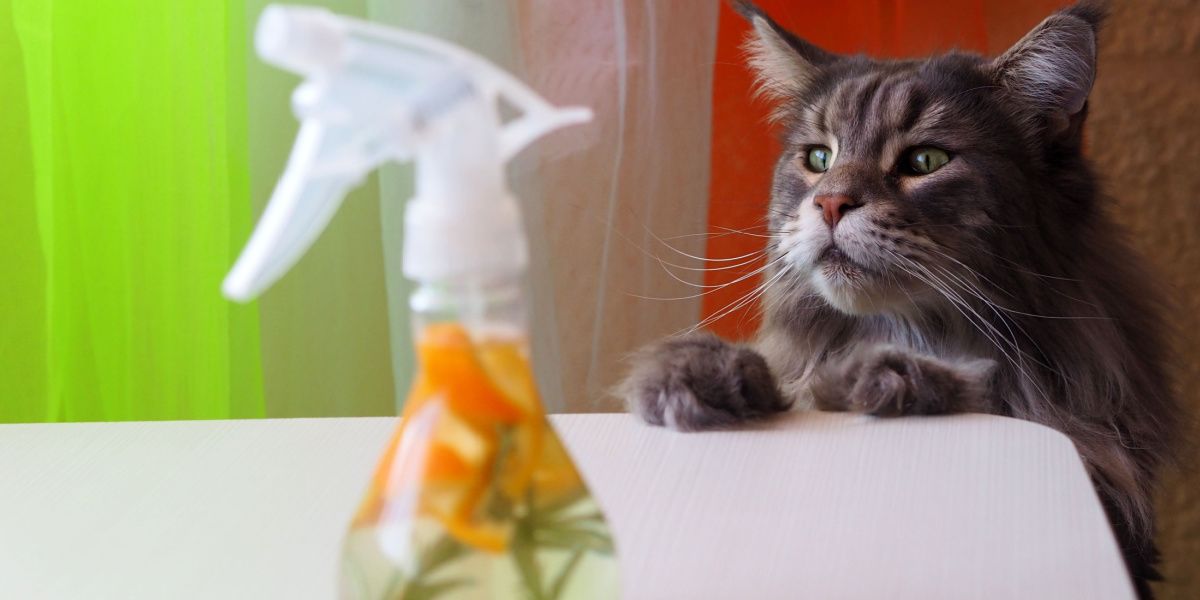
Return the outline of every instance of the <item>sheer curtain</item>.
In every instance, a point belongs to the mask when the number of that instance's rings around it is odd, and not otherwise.
[[[40,0],[0,0],[0,215],[7,228],[0,240],[0,421],[157,419],[393,414],[407,389],[410,366],[405,284],[399,270],[402,203],[411,192],[411,168],[389,167],[355,191],[310,253],[257,304],[231,305],[219,295],[219,282],[247,238],[286,159],[297,125],[288,108],[295,77],[263,65],[250,51],[250,33],[265,1],[184,3],[126,0],[102,4]],[[552,411],[608,408],[604,392],[615,379],[621,355],[643,341],[696,322],[701,308],[692,288],[663,274],[658,259],[703,254],[708,182],[711,80],[717,21],[717,1],[688,3],[686,11],[658,2],[512,0],[508,2],[324,0],[331,10],[431,32],[474,49],[521,76],[554,102],[591,105],[598,116],[593,123],[548,138],[520,156],[509,171],[524,202],[533,246],[532,290],[538,375]],[[672,303],[642,297],[685,297]]]
[[[569,410],[611,410],[619,406],[606,392],[619,377],[624,355],[647,341],[691,326],[700,319],[701,263],[689,257],[703,256],[708,204],[713,64],[716,42],[718,2],[663,3],[650,0],[595,1],[570,3],[532,2],[525,6],[522,35],[526,58],[526,77],[555,101],[591,104],[598,118],[577,137],[561,136],[540,147],[541,157],[519,166],[519,180],[537,188],[545,234],[538,256],[550,259],[543,272],[553,274],[556,323],[565,406]],[[669,274],[663,263],[691,265]]]
[[[714,0],[682,5],[645,0],[588,0],[566,3],[547,0],[520,0],[506,3],[438,2],[405,3],[372,2],[374,19],[432,33],[475,50],[516,73],[554,103],[590,105],[597,116],[592,123],[549,136],[521,155],[510,168],[515,190],[525,202],[525,214],[532,239],[535,354],[539,380],[550,409],[572,411],[612,410],[616,403],[606,392],[619,375],[623,355],[649,339],[685,328],[699,320],[700,306],[694,285],[700,283],[699,271],[677,271],[678,279],[666,275],[659,259],[677,263],[691,260],[679,254],[703,255],[707,215],[712,66],[715,51],[718,3]],[[385,175],[385,196],[395,193]]]

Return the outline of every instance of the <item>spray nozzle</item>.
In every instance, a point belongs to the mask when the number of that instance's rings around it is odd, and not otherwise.
[[[473,53],[439,39],[337,15],[322,9],[273,5],[265,9],[256,28],[256,50],[264,60],[305,77],[293,96],[293,110],[303,123],[284,172],[246,248],[223,283],[224,295],[242,302],[253,298],[284,274],[316,239],[335,213],[345,195],[371,171],[386,162],[417,160],[417,198],[410,202],[406,217],[405,272],[416,277],[524,267],[524,240],[515,204],[504,185],[503,165],[531,142],[553,129],[590,120],[590,109],[554,107],[515,77]],[[500,99],[520,113],[503,125],[497,115]]]

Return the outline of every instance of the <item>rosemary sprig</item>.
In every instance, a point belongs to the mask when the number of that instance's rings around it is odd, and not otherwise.
[[[557,577],[548,594],[548,600],[556,600],[561,597],[571,574],[584,556],[585,550],[580,548],[573,553]]]
[[[575,528],[564,528],[562,529],[544,529],[537,532],[534,543],[542,547],[566,550],[583,549],[605,555],[612,554],[615,549],[611,539],[607,534],[591,530]]]
[[[465,578],[457,578],[440,582],[415,586],[411,586],[405,591],[403,595],[394,596],[394,600],[433,600],[443,594],[472,583],[472,580]]]
[[[534,532],[529,517],[518,521],[512,544],[512,555],[526,593],[531,600],[544,600],[541,573],[535,554],[538,547],[534,537]]]
[[[429,578],[441,567],[466,554],[467,548],[449,535],[442,535],[437,542],[426,550],[420,560],[417,572],[402,588],[393,592],[394,586],[390,585],[384,597],[408,600],[414,599],[423,600],[431,599],[444,592],[468,584],[470,580],[462,578],[433,583],[428,582]]]
[[[526,596],[532,600],[556,600],[566,588],[571,576],[588,552],[610,555],[614,552],[612,540],[606,531],[590,529],[589,525],[603,524],[603,517],[599,510],[579,515],[571,515],[570,511],[586,494],[573,495],[569,498],[539,508],[530,489],[526,499],[530,511],[518,520],[511,548],[514,562],[520,575]],[[537,552],[544,550],[563,550],[572,553],[547,590],[543,583],[544,578],[537,559]]]

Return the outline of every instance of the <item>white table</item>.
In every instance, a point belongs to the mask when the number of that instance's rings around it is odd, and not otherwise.
[[[1054,431],[1020,421],[984,416],[888,420],[808,412],[792,415],[754,431],[683,434],[643,426],[627,415],[558,416],[553,418],[605,509],[615,530],[626,598],[1048,598],[1131,599],[1132,592],[1113,539],[1077,454],[1067,439]],[[340,537],[394,422],[389,418],[31,425],[0,425],[0,598],[29,599],[333,598]]]

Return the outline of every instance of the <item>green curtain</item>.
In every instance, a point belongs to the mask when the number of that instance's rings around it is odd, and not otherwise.
[[[45,419],[48,412],[44,399],[47,389],[45,326],[45,269],[38,230],[37,207],[34,201],[34,180],[24,68],[7,0],[0,0],[0,227],[4,228],[0,238],[0,381],[0,421],[36,421]]]
[[[219,283],[243,246],[284,165],[298,126],[289,108],[297,77],[263,64],[252,52],[252,28],[267,0],[201,2],[0,0],[0,219],[5,229],[0,245],[0,422],[378,415],[395,414],[411,370],[407,331],[406,286],[396,272],[385,277],[385,258],[394,271],[401,242],[395,207],[409,194],[412,178],[393,168],[386,200],[376,177],[356,190],[306,257],[254,305],[228,303],[219,293]],[[369,0],[325,0],[321,4],[337,12],[368,17]]]
[[[13,0],[0,5],[5,137],[2,162],[9,176],[0,180],[5,214],[16,218],[16,226],[7,225],[3,272],[17,279],[4,296],[0,419],[9,420],[81,420],[247,417],[264,415],[256,309],[231,305],[214,292],[252,220],[246,165],[245,20],[239,4],[133,1],[96,3]]]

